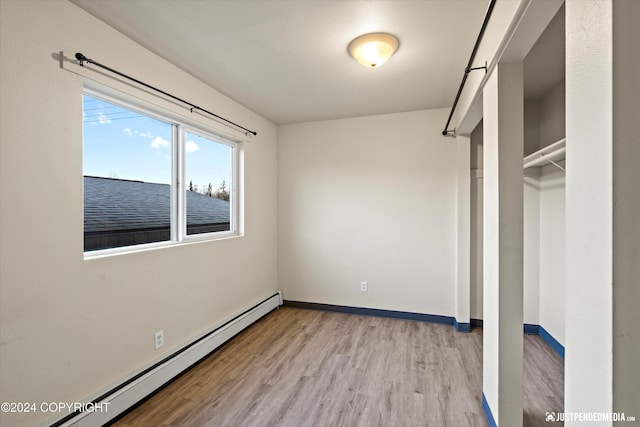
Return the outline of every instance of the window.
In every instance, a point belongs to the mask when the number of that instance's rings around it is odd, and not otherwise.
[[[217,238],[236,234],[237,174],[238,143],[228,141],[193,123],[187,123],[176,115],[128,102],[86,89],[83,99],[83,169],[84,191],[84,251],[122,252],[135,245],[164,245],[192,240]]]
[[[187,235],[230,230],[230,211],[229,211],[231,172],[232,147],[217,142],[208,138],[186,131],[185,135],[186,169],[187,190],[186,205]]]

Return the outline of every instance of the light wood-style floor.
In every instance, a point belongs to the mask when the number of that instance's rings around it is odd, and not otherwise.
[[[441,427],[487,426],[481,405],[482,383],[482,329],[475,329],[470,333],[457,333],[452,326],[284,307],[269,314],[115,423],[118,427],[161,426],[293,426],[428,426]],[[548,426],[544,419],[546,411],[563,411],[563,361],[537,336],[526,335],[524,348],[525,408],[524,420],[527,427]]]

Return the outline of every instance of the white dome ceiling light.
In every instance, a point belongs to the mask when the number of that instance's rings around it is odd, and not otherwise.
[[[368,68],[377,68],[384,64],[396,51],[399,45],[398,39],[393,35],[386,33],[369,33],[358,37],[349,44],[348,49],[351,56],[364,66]]]

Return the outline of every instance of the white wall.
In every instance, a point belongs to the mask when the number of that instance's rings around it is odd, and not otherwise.
[[[547,146],[565,137],[565,82],[563,80],[547,92],[540,101],[540,125],[539,129],[540,147]]]
[[[640,108],[640,88],[637,83],[637,77],[640,73],[640,55],[628,54],[637,50],[637,41],[640,37],[640,3],[617,0],[613,3],[613,55],[614,61],[613,84],[614,110],[613,125],[614,140],[613,161],[614,165],[613,178],[614,187],[613,194],[615,202],[613,210],[614,231],[613,236],[613,304],[615,308],[613,314],[613,412],[640,413],[640,370],[637,366],[640,355],[640,311],[637,306],[640,299],[640,287],[637,282],[640,277],[640,206],[640,169],[640,146],[637,135],[638,115]]]
[[[523,198],[524,202],[523,212],[524,218],[524,250],[523,281],[524,305],[523,309],[524,323],[533,324],[539,324],[540,300],[539,291],[540,283],[540,180],[535,173],[524,178]],[[471,134],[472,151],[471,210],[471,318],[482,319],[483,283],[482,223],[483,219],[482,208],[483,204],[482,135],[483,127],[481,122]],[[525,102],[525,131],[524,138],[526,147],[528,140],[529,148],[538,146],[539,127],[538,116],[538,102]]]
[[[539,197],[539,233],[540,243],[539,264],[540,286],[540,324],[563,346],[565,341],[565,200],[565,173],[552,164],[543,168],[539,180],[540,184]]]
[[[565,369],[565,412],[611,412],[613,389],[613,332],[612,313],[613,253],[612,249],[613,235],[613,164],[612,160],[613,142],[613,108],[612,1],[585,2],[578,0],[566,0],[566,130],[567,144],[566,199],[566,336]],[[566,423],[567,427],[582,424],[576,421]],[[612,422],[601,422],[598,426],[610,426]]]
[[[468,136],[456,135],[457,159],[457,192],[456,211],[457,223],[456,227],[457,241],[456,251],[457,255],[456,264],[456,287],[454,296],[455,306],[455,317],[457,324],[470,324],[470,313],[471,295],[470,284],[471,262],[471,173],[470,167],[471,163],[471,138]]]
[[[539,186],[539,257],[540,317],[539,324],[559,342],[564,346],[565,338],[565,186],[565,173],[554,165],[549,165],[540,169]],[[565,137],[565,84],[563,80],[550,89],[539,101],[539,146],[543,147],[556,142]]]
[[[293,300],[454,316],[456,240],[456,145],[452,139],[442,137],[440,131],[447,118],[448,109],[442,109],[279,126],[279,194],[279,282],[286,299]],[[359,287],[360,281],[368,281],[369,291],[363,294]]]
[[[483,278],[483,393],[498,425],[507,426],[522,425],[523,413],[522,387],[523,337],[522,325],[524,305],[523,283],[524,273],[524,208],[522,176],[522,163],[524,144],[523,66],[521,62],[501,63],[493,70],[483,90],[483,163],[484,167],[483,234],[484,241],[483,248],[484,265]]]
[[[524,155],[525,157],[536,151],[540,148],[540,104],[539,100],[526,100],[524,107],[525,120],[524,149]]]
[[[532,168],[525,171],[525,201],[525,319],[525,323],[540,324],[560,343],[564,345],[564,285],[565,281],[564,216],[564,172],[554,166],[550,165],[542,168]],[[565,136],[565,120],[564,81],[557,84],[538,100],[530,100],[525,103],[525,151],[529,153],[557,141]]]
[[[537,325],[540,321],[540,259],[540,236],[541,232],[540,223],[540,209],[541,205],[540,188],[540,184],[538,178],[534,177],[525,177],[523,185],[523,246],[524,259],[523,264],[523,297],[524,301],[523,314],[523,322],[527,324],[532,324]]]
[[[0,217],[0,379],[0,400],[20,402],[80,402],[117,384],[277,289],[276,127],[253,113],[136,44],[67,1],[4,1],[0,1],[1,97],[0,193],[2,210]],[[245,145],[245,237],[83,261],[82,119],[82,78],[61,68],[53,56],[62,49],[68,57],[78,51],[150,82],[257,130],[258,136]],[[39,412],[28,414],[0,414],[1,425],[35,425],[53,416]],[[159,351],[153,351],[153,332],[164,328],[165,346]],[[64,414],[53,414],[54,420]]]
[[[498,82],[496,69],[492,74],[483,89],[483,165],[484,169],[483,204],[483,342],[483,385],[482,390],[495,419],[499,416],[500,393],[499,384],[499,315],[500,311],[499,300],[499,234],[500,230],[499,217],[499,160],[498,149],[499,133],[498,118],[499,113],[498,96],[488,96],[497,92]]]
[[[470,211],[471,209],[470,242],[471,249],[470,258],[470,317],[473,319],[483,319],[483,199],[483,124],[481,121],[476,127],[471,134],[471,172]]]
[[[539,296],[540,288],[540,261],[539,257],[540,247],[540,185],[538,175],[540,170],[527,168],[524,172],[523,187],[523,212],[524,236],[523,287],[524,306],[523,311],[523,321],[527,324],[539,324],[540,300]],[[525,156],[539,149],[540,119],[540,103],[536,100],[527,100],[524,104],[524,152]]]

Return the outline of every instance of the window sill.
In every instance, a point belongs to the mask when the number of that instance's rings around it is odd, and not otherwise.
[[[169,241],[143,244],[118,248],[103,249],[88,252],[84,252],[84,261],[126,255],[177,247],[228,240],[244,237],[244,234],[228,232],[230,233],[222,233],[218,234],[214,237],[210,236],[200,236],[196,235],[179,242],[175,241]]]

